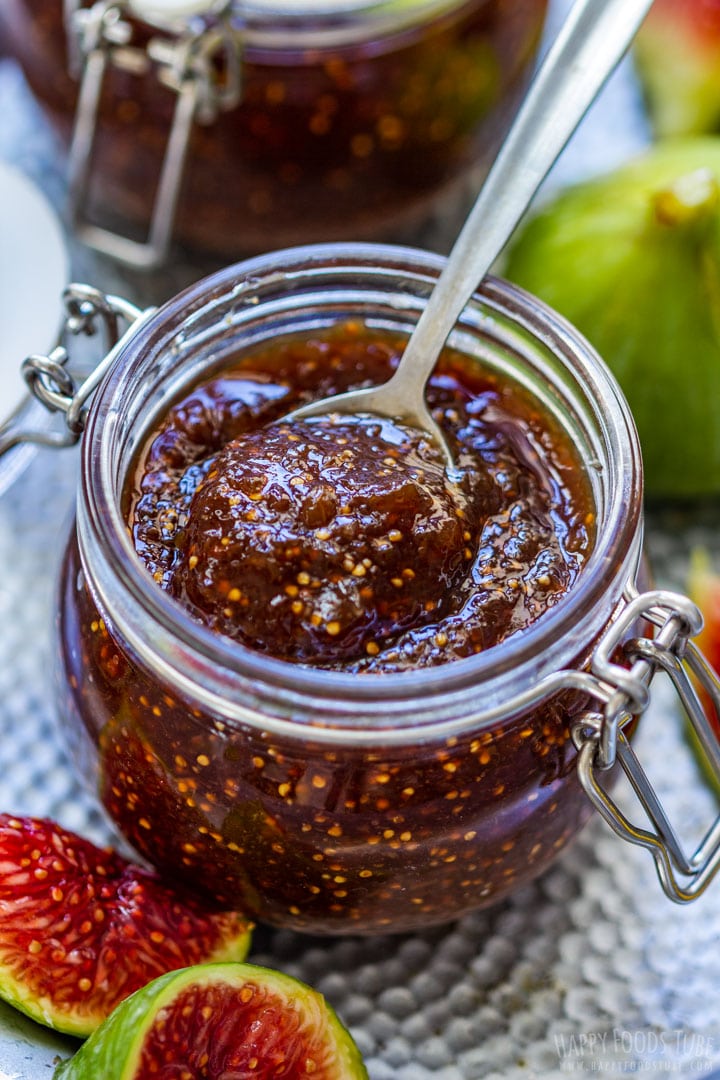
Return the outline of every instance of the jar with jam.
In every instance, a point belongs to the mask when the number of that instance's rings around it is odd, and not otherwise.
[[[263,256],[221,271],[132,323],[91,378],[76,390],[53,375],[52,357],[28,362],[38,390],[83,438],[77,520],[62,563],[57,628],[57,687],[62,724],[80,773],[90,779],[116,828],[150,863],[271,924],[328,934],[405,931],[449,920],[496,901],[543,871],[576,835],[595,805],[620,834],[652,851],[664,889],[679,902],[701,893],[719,866],[713,835],[690,858],[684,855],[632,749],[630,737],[658,667],[670,673],[716,768],[720,750],[687,671],[701,680],[717,704],[720,693],[688,638],[700,628],[697,610],[686,598],[658,590],[642,593],[642,464],[632,418],[614,378],[577,332],[537,300],[501,280],[489,279],[463,311],[427,388],[428,401],[452,448],[458,471],[448,474],[436,448],[415,431],[371,416],[294,420],[287,414],[300,403],[389,377],[442,267],[442,258],[400,247],[320,245]],[[128,306],[84,288],[72,294],[73,326],[135,315]],[[651,820],[640,828],[612,801],[613,765],[626,771]]]
[[[71,214],[80,237],[125,262],[146,267],[164,260],[172,236],[194,250],[236,256],[292,244],[329,240],[408,240],[441,205],[465,205],[468,177],[493,157],[530,74],[544,21],[546,0],[264,0],[98,0],[5,0],[3,15],[7,49],[18,58],[31,87],[70,144],[69,175]]]

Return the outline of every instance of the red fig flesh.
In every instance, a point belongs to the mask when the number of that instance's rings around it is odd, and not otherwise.
[[[713,670],[720,678],[720,577],[712,568],[708,554],[704,550],[695,549],[692,554],[688,584],[689,597],[698,605],[703,617],[703,629],[695,639],[696,644]],[[720,719],[714,709],[708,695],[700,692],[706,709],[712,715],[716,732],[720,738]]]
[[[357,1046],[321,994],[290,976],[255,965],[227,963],[198,965],[162,976],[125,1000],[70,1060],[60,1064],[54,1080],[209,1080],[367,1080],[367,1073]]]
[[[0,997],[38,1021],[63,1032],[83,1036],[93,1031],[123,999],[162,973],[204,960],[242,960],[247,952],[251,926],[244,917],[236,913],[206,909],[199,901],[128,861],[112,850],[102,849],[50,821],[0,814]]]

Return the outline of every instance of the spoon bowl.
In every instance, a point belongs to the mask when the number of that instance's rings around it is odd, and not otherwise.
[[[289,413],[288,420],[305,419],[334,413],[359,415],[374,414],[392,419],[427,434],[441,452],[445,460],[448,473],[453,478],[457,472],[452,452],[442,429],[432,416],[427,406],[424,391],[427,379],[418,380],[414,368],[406,363],[407,349],[396,371],[388,381],[380,385],[350,391],[313,402]]]
[[[306,419],[330,413],[377,414],[401,421],[426,433],[443,453],[449,471],[455,470],[453,455],[442,430],[430,414],[425,401],[425,388],[447,339],[460,314],[506,244],[554,162],[633,39],[653,0],[576,0],[533,81],[410,338],[394,375],[381,386],[358,389],[316,401],[291,412],[286,420]]]

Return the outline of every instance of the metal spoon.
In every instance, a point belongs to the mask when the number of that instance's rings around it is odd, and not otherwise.
[[[414,329],[395,374],[383,385],[343,393],[308,404],[292,412],[287,419],[302,419],[329,413],[377,414],[398,420],[426,432],[441,446],[448,468],[454,469],[453,457],[441,430],[431,416],[425,401],[425,387],[447,338],[469,299],[504,247],[540,185],[587,110],[631,42],[653,0],[576,0],[535,78]]]

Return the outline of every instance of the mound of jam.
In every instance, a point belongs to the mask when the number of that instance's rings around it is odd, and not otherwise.
[[[172,589],[218,631],[281,658],[323,662],[379,654],[383,642],[395,640],[400,627],[417,627],[437,617],[451,602],[452,589],[462,579],[473,535],[477,536],[479,489],[474,499],[451,491],[440,456],[413,432],[373,421],[297,423],[272,426],[233,441],[216,457],[190,503],[181,554],[172,579]]]
[[[351,673],[363,685],[381,685],[390,672],[409,683],[420,670],[457,664],[522,632],[573,588],[593,547],[594,509],[587,477],[569,437],[520,385],[447,348],[427,389],[427,399],[452,448],[460,479],[449,479],[435,448],[417,431],[371,416],[286,420],[293,406],[356,386],[379,384],[394,371],[407,339],[359,322],[346,322],[302,336],[280,335],[240,353],[186,391],[149,430],[125,478],[123,511],[137,554],[148,570],[148,591],[166,590],[186,623],[188,617],[239,650],[282,660],[288,672]],[[62,707],[74,754],[84,775],[96,775],[100,799],[125,838],[156,867],[263,921],[312,933],[370,933],[424,928],[496,901],[546,867],[586,820],[591,808],[577,780],[570,724],[589,705],[586,696],[570,688],[488,726],[468,721],[459,734],[428,737],[420,727],[398,743],[386,738],[388,724],[382,703],[370,703],[365,724],[377,737],[369,744],[348,738],[328,742],[305,705],[279,733],[271,722],[238,723],[194,692],[192,669],[181,686],[137,653],[90,587],[75,541],[68,548],[62,578],[59,632]],[[273,701],[260,707],[275,718]]]
[[[459,468],[459,479],[450,480],[438,449],[421,433],[380,418],[331,416],[290,423],[276,417],[310,398],[388,379],[401,356],[404,342],[351,323],[309,339],[289,338],[254,351],[177,402],[148,443],[126,492],[126,513],[138,553],[158,582],[184,605],[194,618],[248,647],[284,660],[359,672],[397,671],[448,662],[490,648],[535,619],[571,587],[591,546],[593,514],[580,470],[566,448],[516,391],[448,350],[428,390],[428,403],[449,437]]]

